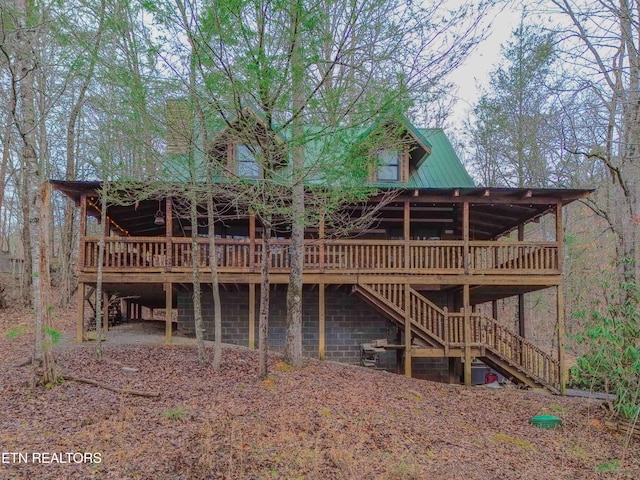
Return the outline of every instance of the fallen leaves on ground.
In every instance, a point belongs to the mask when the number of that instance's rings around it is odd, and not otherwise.
[[[12,366],[32,351],[28,317],[16,310],[10,320],[0,311],[0,453],[99,453],[100,463],[0,461],[0,479],[434,479],[555,479],[640,478],[640,445],[625,446],[623,438],[602,427],[607,414],[598,401],[566,398],[522,390],[444,385],[362,368],[312,360],[302,369],[287,368],[276,355],[270,358],[270,376],[265,380],[257,379],[257,353],[241,349],[225,349],[221,371],[198,364],[194,346],[105,345],[105,359],[97,359],[90,344],[60,350],[55,355],[62,373],[88,378],[119,388],[162,392],[159,398],[136,397],[70,381],[49,389],[30,386],[31,368]],[[561,417],[564,427],[553,430],[538,429],[529,424],[530,417],[545,413]],[[73,312],[64,312],[57,328],[73,331]],[[6,334],[18,324],[27,329],[9,339]]]

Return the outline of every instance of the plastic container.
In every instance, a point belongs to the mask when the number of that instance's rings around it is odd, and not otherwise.
[[[538,415],[530,419],[530,423],[538,428],[551,429],[559,427],[562,425],[562,420],[559,418],[552,415]]]
[[[487,384],[498,382],[498,376],[497,374],[492,372],[489,372],[485,374],[485,376],[484,383]]]

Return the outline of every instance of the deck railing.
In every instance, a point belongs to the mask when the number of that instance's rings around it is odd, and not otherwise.
[[[344,273],[463,274],[559,274],[558,247],[553,243],[531,242],[503,242],[471,241],[467,251],[463,241],[409,241],[406,255],[407,242],[400,240],[378,240],[353,239],[349,240],[305,240],[304,265],[305,271]],[[177,271],[191,269],[193,264],[191,239],[182,237],[168,239],[164,237],[106,237],[103,265],[104,271]],[[259,272],[263,254],[261,241],[252,242],[247,239],[216,239],[216,256],[219,272]],[[275,239],[271,241],[270,266],[273,272],[284,272],[290,268],[290,240]],[[85,238],[79,265],[81,271],[94,271],[98,264],[98,238]],[[196,259],[201,268],[210,268],[208,238],[198,238]]]
[[[554,389],[558,388],[560,381],[559,375],[560,369],[559,361],[523,337],[514,333],[491,317],[475,312],[470,311],[467,317],[464,312],[451,312],[436,305],[410,287],[408,299],[409,303],[407,312],[405,288],[404,284],[371,284],[369,285],[359,285],[358,288],[370,292],[387,305],[392,307],[401,317],[408,312],[412,323],[445,348],[461,348],[474,347],[488,350],[509,364],[514,365],[541,384]]]

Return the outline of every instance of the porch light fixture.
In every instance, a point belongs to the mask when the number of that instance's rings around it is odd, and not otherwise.
[[[164,225],[165,223],[165,219],[162,211],[160,207],[160,200],[159,202],[159,208],[157,212],[155,213],[154,222],[155,225]]]

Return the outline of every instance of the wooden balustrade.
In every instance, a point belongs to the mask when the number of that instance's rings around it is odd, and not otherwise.
[[[153,239],[146,237],[106,237],[105,242],[103,266],[106,270],[114,270],[163,269],[166,265],[166,244],[163,239]],[[84,267],[93,268],[97,267],[99,255],[99,241],[95,239],[87,239],[84,251]]]
[[[425,329],[431,332],[432,336],[440,340],[443,345],[447,344],[449,337],[447,317],[447,313],[426,300],[426,299],[411,289],[409,299],[410,317]]]
[[[410,269],[413,271],[421,271],[437,273],[443,273],[462,272],[464,267],[463,263],[464,253],[464,242],[458,241],[454,242],[440,241],[417,241],[410,244]]]
[[[464,272],[465,256],[464,241],[411,241],[408,258],[405,260],[405,242],[400,240],[352,240],[309,240],[305,242],[304,259],[304,270],[351,273],[460,274]],[[191,238],[182,237],[168,238],[160,237],[106,237],[105,242],[105,256],[103,267],[108,271],[188,269],[192,268]],[[469,274],[559,274],[558,247],[552,243],[507,242],[469,242]],[[218,266],[221,272],[258,272],[262,257],[262,245],[259,241],[254,243],[247,239],[224,239],[216,239]],[[288,271],[290,265],[290,240],[274,239],[271,245],[271,270],[278,272]],[[98,238],[86,238],[83,258],[80,263],[80,270],[92,270],[98,267]],[[198,238],[197,264],[204,268],[209,268],[209,251],[208,238]]]
[[[464,314],[455,312],[457,313],[450,313],[448,314],[446,323],[449,342],[450,347],[465,347]]]
[[[401,311],[404,310],[405,303],[404,286],[403,284],[397,284],[374,284],[370,286],[375,292],[400,309]]]
[[[559,361],[548,354],[526,339],[512,332],[507,327],[500,325],[495,319],[479,314],[471,313],[471,321],[472,343],[485,346],[492,350],[500,356],[518,365],[523,369],[547,385],[557,387],[560,381],[559,375],[560,371]]]
[[[557,272],[559,268],[558,255],[558,249],[556,243],[536,242],[499,242],[475,241],[470,243],[470,268],[473,273],[511,273],[515,271],[521,271],[535,273],[548,273]]]
[[[378,284],[358,285],[359,291],[373,293],[386,307],[392,307],[403,321],[408,308],[409,317],[414,325],[426,333],[430,339],[434,340],[444,347],[445,355],[450,348],[479,348],[481,352],[489,351],[506,363],[517,368],[541,384],[556,390],[560,383],[560,362],[524,338],[512,332],[508,328],[501,325],[494,319],[474,312],[458,312],[450,313],[445,309],[439,307],[410,287],[400,284]],[[409,289],[408,307],[406,303],[405,288]]]

